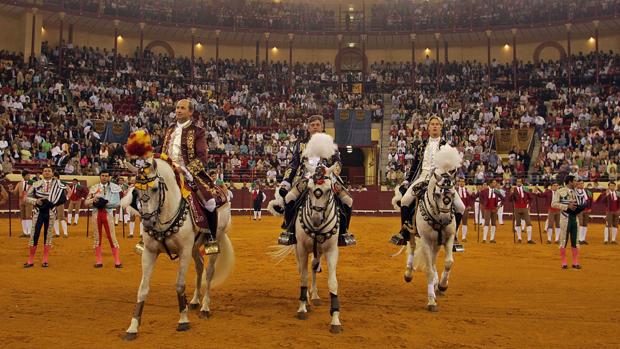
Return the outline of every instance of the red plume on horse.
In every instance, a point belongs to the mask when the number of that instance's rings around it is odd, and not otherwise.
[[[141,158],[145,158],[149,157],[153,155],[153,149],[151,135],[147,131],[143,130],[139,130],[134,132],[129,136],[125,149],[126,153],[131,156],[136,156]]]

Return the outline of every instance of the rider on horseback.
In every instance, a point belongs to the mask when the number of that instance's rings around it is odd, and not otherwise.
[[[308,180],[305,175],[305,168],[304,163],[309,160],[302,155],[307,143],[313,134],[323,132],[324,124],[322,115],[314,115],[309,117],[308,122],[308,137],[298,141],[295,145],[293,152],[293,158],[284,176],[284,180],[280,183],[279,194],[285,199],[284,215],[285,219],[282,228],[286,230],[280,234],[278,241],[279,245],[294,245],[296,241],[294,229],[295,225],[294,220],[298,200],[302,195],[306,189]],[[352,210],[352,198],[345,188],[342,180],[338,175],[342,164],[338,150],[335,154],[331,159],[326,161],[325,166],[330,167],[334,164],[338,164],[335,176],[337,180],[333,187],[334,192],[337,196],[338,205],[340,209],[341,225],[340,223],[338,246],[350,246],[356,243],[354,236],[348,231]]]
[[[161,153],[167,155],[177,169],[182,171],[192,193],[188,203],[193,212],[194,220],[201,233],[206,234],[205,249],[205,254],[214,254],[219,252],[216,236],[218,215],[216,209],[226,202],[226,196],[214,182],[207,172],[206,168],[208,152],[205,129],[192,123],[194,108],[193,102],[187,99],[182,99],[177,102],[175,111],[176,123],[167,129],[165,135]],[[144,242],[140,241],[138,249],[143,246]]]
[[[406,179],[399,188],[399,190],[403,196],[400,202],[401,218],[402,227],[400,232],[390,238],[390,242],[396,245],[406,245],[410,238],[410,234],[413,229],[413,219],[416,209],[416,199],[428,184],[428,177],[432,170],[434,156],[441,146],[445,145],[446,141],[442,136],[443,121],[439,116],[433,115],[428,119],[428,127],[429,137],[423,140],[414,147],[412,164]],[[458,230],[465,207],[462,202],[461,198],[455,194],[454,206],[456,210],[455,217]]]

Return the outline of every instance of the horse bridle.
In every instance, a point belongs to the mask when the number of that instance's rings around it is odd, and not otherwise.
[[[164,222],[159,221],[159,217],[161,213],[163,203],[165,202],[168,187],[163,179],[156,170],[156,165],[153,166],[154,175],[150,176],[148,174],[147,168],[141,168],[136,179],[135,189],[141,192],[138,199],[142,204],[139,210],[142,218],[148,220],[154,217],[157,217],[156,225],[166,227],[160,230],[154,228],[150,230],[145,230],[150,236],[163,243],[165,250],[171,259],[175,259],[179,256],[173,257],[165,243],[165,238],[179,231],[180,227],[182,227],[188,215],[188,208],[187,201],[182,197],[176,213],[168,221]],[[158,199],[157,208],[151,212],[143,212],[144,203],[147,203],[151,198],[148,194],[148,189],[157,186],[159,198]]]
[[[428,188],[420,206],[422,210],[421,212],[423,217],[432,228],[440,233],[441,231],[446,225],[438,221],[435,217],[441,214],[451,213],[451,218],[453,218],[454,213],[451,206],[449,209],[441,208],[436,200],[434,204],[429,200],[429,191]],[[453,203],[453,199],[447,196],[453,188],[454,186],[451,174],[447,173],[441,174],[439,179],[437,174],[433,171],[433,175],[436,181],[435,186],[439,187],[441,191],[443,203],[447,206]]]
[[[330,238],[334,234],[334,230],[327,232],[322,231],[327,227],[336,219],[338,219],[338,214],[333,215],[328,221],[324,220],[329,208],[334,207],[334,202],[335,198],[333,193],[331,190],[325,193],[319,188],[315,188],[311,195],[318,199],[327,194],[328,196],[325,206],[317,206],[312,204],[310,198],[307,198],[307,200],[302,211],[302,217],[307,217],[308,210],[321,213],[323,223],[317,227],[314,227],[309,221],[302,219],[302,224],[306,232],[314,239],[320,239],[324,241]]]

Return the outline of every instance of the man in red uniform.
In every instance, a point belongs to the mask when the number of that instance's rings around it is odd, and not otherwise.
[[[495,235],[498,218],[498,209],[505,197],[498,191],[498,183],[494,178],[487,189],[483,189],[477,193],[484,216],[485,225],[483,229],[483,239],[482,243],[486,243],[489,227],[491,227],[490,243],[495,243]]]
[[[522,232],[521,219],[525,220],[527,233],[527,244],[536,244],[532,239],[532,228],[530,214],[530,204],[534,195],[523,187],[523,178],[517,178],[516,182],[516,186],[510,188],[510,190],[507,199],[512,201],[514,205],[513,213],[515,228],[519,243],[522,243]]]
[[[552,244],[552,239],[553,232],[555,229],[555,241],[557,244],[559,240],[560,230],[560,210],[551,206],[552,199],[554,194],[558,189],[558,183],[553,183],[545,192],[541,193],[537,193],[538,196],[544,199],[547,206],[549,207],[548,212],[548,216],[546,224],[547,234],[547,244]]]
[[[461,226],[462,242],[467,242],[466,235],[467,237],[467,229],[468,231],[467,221],[470,210],[473,205],[474,197],[475,195],[469,192],[465,186],[465,178],[460,178],[458,182],[457,193],[461,199],[465,207],[465,210],[463,214],[461,222]]]
[[[68,211],[68,219],[67,223],[70,225],[73,217],[74,225],[78,225],[79,213],[82,201],[88,194],[88,187],[83,186],[79,183],[78,179],[74,178],[68,190],[69,203],[67,211]]]
[[[620,197],[616,189],[616,185],[614,181],[610,181],[608,185],[608,190],[600,195],[596,202],[604,202],[606,209],[606,227],[604,233],[604,244],[609,244],[609,236],[611,232],[611,244],[617,244],[616,240],[617,236],[617,229],[619,221],[619,217],[618,216],[620,208]]]

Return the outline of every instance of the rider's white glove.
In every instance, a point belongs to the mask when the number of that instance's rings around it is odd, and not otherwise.
[[[287,180],[286,182],[285,180],[280,183],[280,187],[283,188],[288,191],[291,189],[291,185]]]

